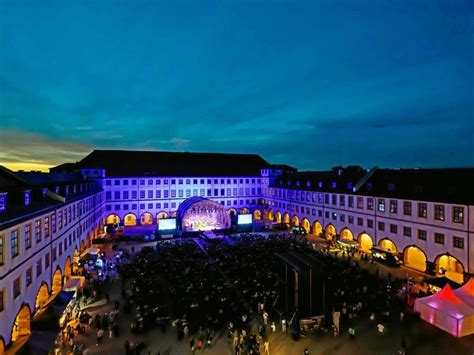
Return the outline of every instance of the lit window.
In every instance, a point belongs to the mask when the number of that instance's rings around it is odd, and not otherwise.
[[[0,212],[2,212],[6,210],[7,194],[8,193],[0,193]]]
[[[29,190],[24,192],[24,202],[25,206],[29,206],[30,205],[31,191],[32,190]]]
[[[452,211],[453,211],[453,222],[456,223],[463,223],[464,221],[464,208],[455,206]]]

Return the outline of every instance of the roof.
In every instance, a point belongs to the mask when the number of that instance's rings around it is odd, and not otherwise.
[[[102,168],[106,169],[106,176],[194,176],[260,176],[260,169],[270,167],[270,164],[260,156],[255,154],[239,154],[203,153],[147,151],[103,150],[95,150],[78,163],[78,167],[81,169],[89,168],[94,169],[98,169]]]
[[[368,181],[370,185],[366,183],[359,192],[365,194],[370,194],[376,196],[426,201],[465,204],[474,204],[474,168],[447,168],[443,169],[377,169],[373,174]]]
[[[326,171],[314,171],[285,174],[277,178],[272,186],[277,187],[303,190],[350,194],[401,199],[474,205],[474,168],[418,169],[381,169],[375,168],[369,171],[358,167],[339,167]]]

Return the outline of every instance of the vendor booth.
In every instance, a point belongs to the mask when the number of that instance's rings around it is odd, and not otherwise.
[[[431,296],[416,299],[415,304],[415,311],[419,313],[421,318],[456,337],[463,337],[474,333],[474,307],[470,306],[457,296],[448,283],[441,291]]]

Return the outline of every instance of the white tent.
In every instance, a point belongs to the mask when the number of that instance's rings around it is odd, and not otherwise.
[[[472,277],[466,284],[459,288],[454,291],[455,294],[467,304],[472,307],[474,307],[474,277]]]
[[[474,307],[470,306],[457,296],[448,284],[441,291],[431,296],[415,299],[415,311],[419,313],[422,319],[457,337],[463,337],[474,333]]]

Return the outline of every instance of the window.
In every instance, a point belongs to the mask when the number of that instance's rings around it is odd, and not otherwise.
[[[454,223],[463,223],[464,219],[464,208],[462,207],[454,206],[452,210],[453,215],[453,219],[452,217]]]
[[[56,216],[54,213],[51,215],[51,219],[52,231],[54,234],[56,231]]]
[[[453,247],[461,249],[464,249],[464,239],[459,237],[453,236]]]
[[[341,206],[345,206],[345,197],[344,195],[340,195],[339,198],[339,205]]]
[[[16,298],[21,294],[21,281],[20,276],[13,281],[13,297]]]
[[[12,257],[15,257],[19,255],[19,251],[18,234],[18,230],[14,230],[12,231],[11,232],[11,251]]]
[[[435,211],[435,220],[437,220],[444,221],[445,217],[445,212],[444,205],[437,205],[437,203],[434,207]]]
[[[359,217],[357,219],[357,223],[359,226],[363,226],[363,218]]]
[[[369,228],[373,228],[374,221],[372,219],[368,219],[367,222],[367,227]]]
[[[418,216],[422,218],[427,218],[427,204],[425,203],[418,203]]]
[[[385,210],[385,200],[383,199],[378,199],[378,211],[380,212],[384,212]]]
[[[112,199],[111,195],[111,191],[106,191],[106,200],[111,200]]]
[[[145,197],[145,192],[146,191],[142,190],[140,192],[140,199],[144,199]]]
[[[363,207],[363,197],[357,197],[357,207],[358,209],[362,209]]]
[[[148,185],[153,185],[153,180],[152,179],[148,179]]]
[[[349,196],[348,199],[348,207],[353,208],[354,206],[354,198],[353,196]]]
[[[148,199],[152,199],[153,197],[153,190],[148,190]]]
[[[412,214],[412,203],[408,201],[404,201],[403,206],[404,211],[404,215],[409,216],[413,215]]]
[[[111,180],[106,180],[105,183],[106,186],[111,186]]]
[[[115,200],[119,200],[120,198],[120,191],[115,191],[114,194],[114,198]],[[142,194],[143,192],[143,199],[144,197],[144,191],[141,191]]]
[[[411,228],[409,227],[404,226],[403,229],[403,235],[407,237],[411,237],[412,233]]]
[[[31,190],[28,190],[24,192],[24,202],[25,206],[29,206],[30,204],[31,194]]]
[[[337,205],[337,196],[333,194],[331,196],[331,201],[332,205]]]
[[[374,199],[372,198],[368,198],[367,201],[367,209],[369,210],[373,210],[374,208]]]
[[[0,265],[3,265],[4,263],[4,238],[1,234],[0,236]]]
[[[398,229],[397,227],[398,226],[394,224],[390,224],[390,232],[396,234]]]
[[[25,226],[24,233],[25,249],[29,249],[30,248],[32,243],[31,228],[31,224],[26,224]]]
[[[440,233],[435,233],[434,236],[435,243],[440,244],[444,244],[444,234]]]
[[[36,242],[40,242],[41,240],[41,220],[36,220],[35,223],[35,240]]]
[[[394,214],[398,213],[398,201],[396,200],[390,200],[390,213],[394,213]]]
[[[41,276],[42,270],[42,259],[38,259],[36,263],[36,272],[37,278],[40,274]]]
[[[426,240],[426,231],[422,229],[418,229],[418,239],[421,240]]]
[[[6,204],[7,194],[5,193],[0,193],[0,212],[2,212],[6,210]]]
[[[325,204],[329,204],[329,194],[325,194],[324,197],[324,202]]]
[[[50,233],[49,224],[49,217],[45,217],[44,222],[44,226],[45,238],[49,237]]]
[[[384,231],[385,229],[385,223],[383,222],[378,222],[378,228],[380,231]]]
[[[26,282],[26,286],[29,286],[32,282],[32,267],[31,267],[26,270],[25,280]]]
[[[137,199],[137,191],[132,191],[132,195],[131,193],[132,197],[132,199],[135,199],[133,200]]]

